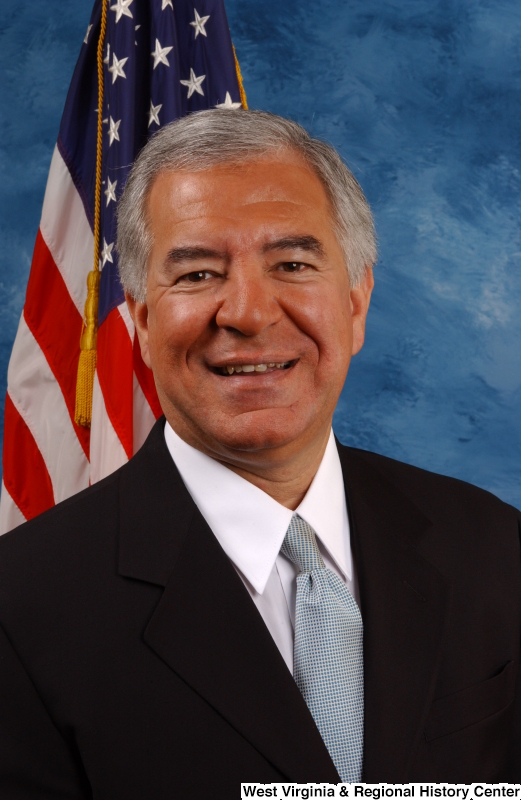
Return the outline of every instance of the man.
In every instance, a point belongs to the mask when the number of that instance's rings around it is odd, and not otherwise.
[[[265,113],[220,111],[197,113],[162,130],[145,148],[134,166],[119,207],[118,238],[122,280],[145,362],[153,371],[163,414],[140,452],[120,471],[0,540],[0,797],[5,798],[230,798],[239,795],[240,782],[520,781],[521,777],[519,664],[521,595],[518,511],[472,486],[337,444],[331,434],[332,415],[352,357],[362,347],[376,253],[370,212],[358,184],[332,148],[309,137],[298,125]]]

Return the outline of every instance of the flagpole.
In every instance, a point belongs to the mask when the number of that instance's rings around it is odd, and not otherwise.
[[[97,336],[100,274],[99,260],[102,162],[103,152],[103,132],[102,128],[104,83],[103,62],[103,52],[107,21],[107,0],[103,0],[100,31],[97,50],[98,95],[97,143],[96,166],[94,232],[94,259],[93,270],[87,275],[87,285],[88,291],[85,306],[82,332],[80,342],[80,352],[76,387],[75,422],[82,427],[90,427],[92,415],[92,399],[97,356]]]

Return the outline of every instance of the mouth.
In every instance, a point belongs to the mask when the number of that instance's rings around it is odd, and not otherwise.
[[[288,370],[296,364],[298,359],[282,362],[271,362],[251,364],[229,364],[212,368],[216,374],[229,377],[235,374],[246,374],[253,375]]]

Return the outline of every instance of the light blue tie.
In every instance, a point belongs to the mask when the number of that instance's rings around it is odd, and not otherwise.
[[[318,548],[314,530],[299,515],[294,515],[285,537],[281,550],[300,570],[297,581],[294,657],[294,678],[306,702],[331,757],[343,782],[360,782],[362,774],[364,706],[363,683],[363,624],[358,605],[341,579],[325,566]]]

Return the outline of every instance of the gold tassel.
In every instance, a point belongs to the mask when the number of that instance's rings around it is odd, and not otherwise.
[[[243,107],[246,111],[248,108],[246,94],[244,88],[242,75],[239,63],[236,54],[235,48],[232,44],[234,54],[235,64],[238,81],[241,101]]]
[[[88,291],[85,306],[83,327],[80,342],[80,352],[76,385],[75,412],[75,421],[77,425],[90,428],[92,416],[92,399],[97,357],[97,334],[100,273],[99,263],[100,223],[102,156],[103,78],[103,48],[106,30],[107,12],[107,0],[103,0],[100,31],[97,50],[98,95],[97,146],[94,220],[94,267],[87,277],[87,285]]]
[[[99,270],[94,270],[88,273],[87,281],[88,293],[85,305],[84,326],[80,342],[80,355],[79,359],[76,389],[75,416],[75,421],[79,426],[90,427],[92,415],[92,401],[94,380],[97,357],[97,326],[100,274]]]

